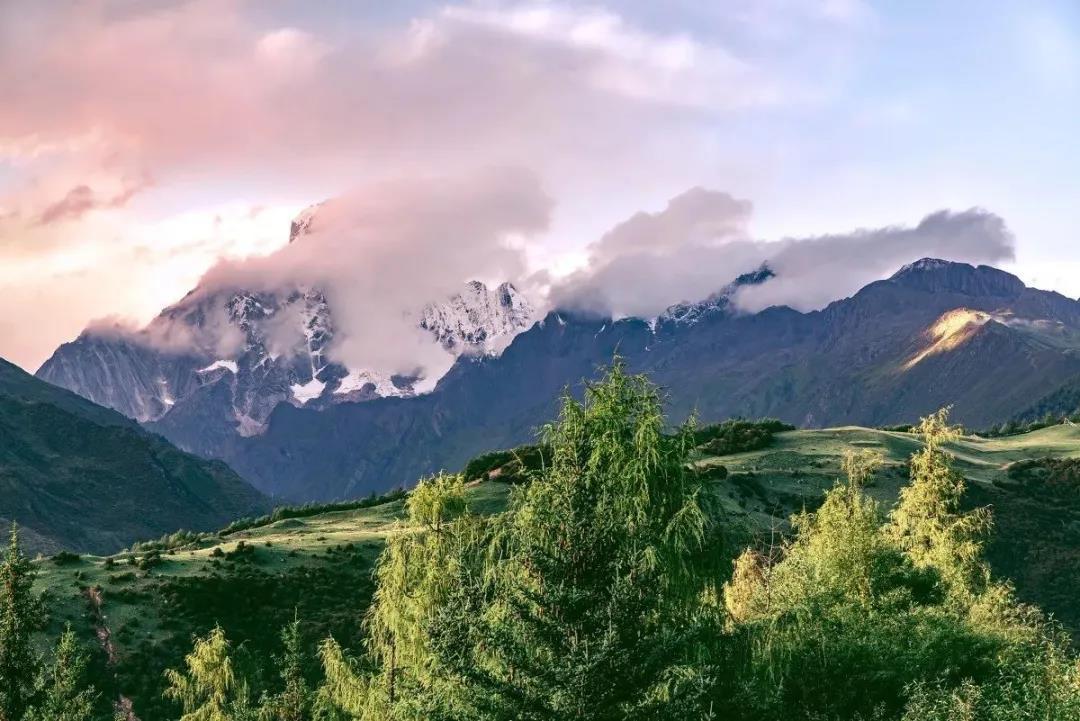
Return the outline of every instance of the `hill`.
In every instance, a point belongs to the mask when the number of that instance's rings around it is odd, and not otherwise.
[[[0,526],[7,527],[13,520],[21,526],[28,549],[49,553],[61,548],[102,553],[115,551],[138,539],[156,536],[182,528],[205,529],[219,526],[234,517],[266,507],[269,501],[220,461],[207,461],[177,449],[161,437],[150,433],[122,415],[32,377],[11,364],[0,360]]]
[[[152,547],[111,557],[85,557],[68,563],[40,562],[41,582],[61,608],[53,624],[71,621],[84,635],[105,629],[113,660],[98,656],[96,672],[104,689],[131,697],[143,718],[163,717],[157,700],[164,668],[176,664],[189,647],[192,633],[204,633],[219,622],[234,642],[260,655],[279,652],[277,630],[299,612],[310,640],[332,634],[349,649],[359,645],[359,620],[373,590],[371,572],[381,546],[403,511],[400,499],[365,508],[333,510],[264,522],[241,531],[207,536],[174,550],[155,551]],[[1067,464],[1080,457],[1080,428],[1061,426],[1003,439],[964,438],[950,447],[969,482],[968,504],[992,505],[996,526],[988,552],[995,572],[1014,580],[1022,598],[1036,602],[1062,620],[1075,635],[1080,629],[1080,606],[1071,592],[1080,582],[1080,481],[1041,472],[1050,459]],[[702,454],[696,463],[710,477],[736,539],[761,547],[780,541],[791,513],[816,506],[840,474],[840,461],[845,449],[874,447],[888,460],[869,491],[889,504],[907,479],[906,461],[920,443],[910,434],[849,427],[824,430],[780,432],[766,449],[718,457]],[[468,488],[468,503],[477,512],[497,512],[503,508],[511,486],[497,481],[473,481]]]

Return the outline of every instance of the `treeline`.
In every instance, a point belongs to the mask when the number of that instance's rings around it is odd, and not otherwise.
[[[1075,424],[1080,423],[1080,414],[1066,415],[1049,413],[1036,420],[1025,421],[1014,419],[977,434],[988,438],[1013,436],[1031,432],[1045,428],[1065,424]]]
[[[771,444],[776,433],[795,430],[794,426],[775,419],[765,419],[754,421],[743,419],[732,419],[721,423],[708,425],[693,431],[694,444],[704,453],[717,456],[728,455],[762,449]]]
[[[389,539],[375,570],[375,597],[363,614],[364,648],[352,657],[331,637],[318,646],[316,673],[307,673],[312,659],[296,622],[283,631],[280,657],[261,660],[274,674],[257,674],[219,628],[197,640],[181,666],[168,673],[168,694],[181,721],[405,721],[471,719],[491,721],[636,720],[1073,721],[1080,718],[1080,663],[1060,628],[1035,609],[1017,602],[1009,585],[992,578],[982,555],[991,519],[988,510],[962,511],[963,481],[943,447],[955,434],[944,411],[921,421],[922,448],[911,457],[911,480],[889,510],[864,491],[883,460],[872,452],[849,453],[843,461],[844,478],[829,491],[819,509],[794,516],[791,537],[780,545],[741,549],[706,483],[688,467],[700,439],[692,426],[667,433],[659,393],[647,380],[615,367],[579,401],[564,399],[558,421],[543,429],[541,446],[549,450],[541,473],[513,489],[506,513],[482,517],[467,509],[462,476],[440,475],[422,483],[406,498],[406,521]]]

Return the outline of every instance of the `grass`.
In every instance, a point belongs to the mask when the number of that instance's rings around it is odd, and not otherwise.
[[[65,623],[71,623],[84,640],[108,634],[95,651],[92,670],[96,683],[112,700],[122,695],[131,699],[140,718],[169,718],[173,711],[160,700],[164,669],[179,665],[195,634],[204,634],[219,622],[233,643],[257,657],[278,653],[278,631],[297,614],[303,620],[305,633],[312,645],[331,634],[350,649],[360,643],[360,620],[372,594],[371,572],[388,533],[392,533],[403,513],[403,499],[367,508],[330,512],[303,518],[288,518],[189,547],[163,552],[126,552],[107,557],[86,555],[59,565],[48,558],[38,562],[38,588],[48,595],[53,613],[49,631],[54,636]],[[472,484],[468,490],[469,505],[478,513],[492,513],[504,507],[509,486],[497,483]],[[114,649],[111,655],[100,647],[108,645]]]

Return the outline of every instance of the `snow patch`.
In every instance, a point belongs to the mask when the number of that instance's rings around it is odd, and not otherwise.
[[[238,374],[238,364],[232,360],[218,360],[203,368],[198,370],[197,373],[207,373],[219,369],[224,369],[229,371],[234,374]]]
[[[321,396],[325,387],[325,383],[314,378],[303,384],[292,384],[290,387],[294,398],[302,405]]]

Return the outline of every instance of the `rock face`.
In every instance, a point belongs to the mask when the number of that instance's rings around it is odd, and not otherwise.
[[[465,290],[443,303],[426,305],[421,316],[420,327],[431,332],[443,347],[456,355],[469,354],[491,354],[502,350],[516,334],[530,325],[533,319],[533,310],[527,301],[512,284],[504,283],[491,292],[483,283],[473,281],[468,283]]]
[[[361,404],[338,404],[319,413],[289,405],[278,406],[261,436],[238,440],[221,454],[256,485],[294,498],[333,498],[354,496],[404,483],[441,468],[456,469],[477,453],[530,441],[538,425],[553,418],[562,389],[581,390],[581,382],[618,353],[633,371],[646,372],[668,392],[671,417],[676,422],[695,410],[706,423],[734,416],[776,417],[800,426],[875,425],[910,422],[945,405],[954,405],[954,419],[978,429],[991,426],[1080,375],[1080,302],[1025,286],[1013,275],[991,268],[924,259],[819,311],[803,313],[782,306],[751,314],[737,312],[724,292],[701,304],[679,306],[655,320],[585,318],[555,311],[516,338],[499,357],[461,358],[432,393],[412,398],[387,398]]]
[[[348,368],[330,359],[335,333],[333,312],[324,294],[315,288],[296,287],[269,292],[230,288],[206,292],[197,289],[137,333],[87,331],[71,343],[62,345],[38,371],[36,376],[149,425],[186,449],[215,456],[231,435],[250,436],[260,434],[274,409],[281,403],[321,409],[336,403],[415,395],[417,379],[383,375],[364,368]],[[459,294],[421,309],[417,325],[433,334],[433,341],[455,355],[484,355],[498,351],[530,322],[533,310],[510,283],[492,290],[474,281]]]
[[[224,464],[181,452],[159,436],[147,432],[126,417],[35,378],[0,359],[0,526],[7,528],[13,520],[19,524],[25,542],[33,552],[51,553],[62,549],[109,554],[137,540],[148,540],[180,529],[213,531],[240,516],[265,512],[271,503]]]

